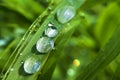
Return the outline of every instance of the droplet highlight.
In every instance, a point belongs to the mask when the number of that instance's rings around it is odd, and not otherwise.
[[[69,21],[75,16],[76,11],[74,7],[70,6],[66,6],[62,8],[57,11],[57,18],[59,22],[63,24],[63,23],[67,23]]]
[[[38,52],[42,53],[46,53],[53,49],[54,48],[54,44],[53,40],[49,39],[51,38],[45,37],[40,38],[37,42],[36,47],[36,48]]]
[[[29,57],[29,58],[25,60],[24,65],[24,71],[28,74],[32,74],[36,72],[40,69],[41,65],[40,67],[41,64],[39,60],[38,61],[38,57]]]
[[[20,57],[21,56],[24,54],[20,53]]]
[[[49,37],[55,37],[58,33],[59,32],[55,29],[51,28],[47,28],[45,31],[45,35],[47,35]]]
[[[13,71],[15,69],[11,68],[10,71]]]
[[[48,26],[51,27],[54,25],[51,23],[49,23]]]

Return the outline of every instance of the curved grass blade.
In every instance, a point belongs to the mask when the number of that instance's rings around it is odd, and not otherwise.
[[[47,27],[47,26],[50,22],[54,24],[54,26],[59,30],[57,31],[61,31],[63,27],[62,28],[63,24],[62,24],[57,21],[55,15],[57,14],[55,14],[58,9],[62,6],[64,6],[68,4],[68,1],[64,1],[59,5],[58,6],[53,12],[50,13],[49,11],[50,14],[45,20],[36,33],[32,33],[35,31],[35,27],[40,23],[40,19],[43,19],[40,17],[33,23],[31,27],[28,31],[27,35],[24,38],[24,42],[20,44],[20,47],[19,45],[16,51],[15,49],[16,54],[15,58],[11,65],[7,71],[4,77],[3,76],[3,80],[24,80],[22,79],[28,80],[32,80],[30,79],[34,80],[38,77],[35,77],[40,74],[42,74],[41,71],[41,70],[37,73],[33,75],[28,75],[24,73],[22,66],[21,61],[25,61],[25,59],[31,55],[36,54],[37,54],[37,51],[33,48],[35,45],[37,40],[42,36],[43,32]],[[49,54],[43,55],[37,55],[41,60],[43,62],[42,66],[44,67],[44,65],[46,61],[47,60],[48,62],[48,57],[50,53]],[[13,70],[14,71],[10,71],[11,67]],[[12,75],[16,74],[16,76],[14,76]],[[20,53],[22,54],[20,57]],[[55,37],[54,41],[56,39]],[[45,16],[45,13],[44,14]]]
[[[87,66],[85,68],[81,73],[76,79],[77,80],[90,80],[96,75],[98,71],[102,69],[106,66],[118,56],[120,52],[120,47],[119,43],[120,45],[120,40],[119,36],[120,32],[120,27],[118,27],[114,33],[112,37],[109,42],[108,42],[104,48],[104,49],[101,50],[95,60],[92,62]]]

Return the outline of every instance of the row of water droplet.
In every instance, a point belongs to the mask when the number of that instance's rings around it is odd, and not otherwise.
[[[38,40],[36,44],[36,50],[41,53],[46,53],[52,50],[53,48],[54,50],[54,43],[53,38],[57,36],[58,32],[58,31],[52,23],[48,23],[47,29],[45,29],[44,33],[43,31],[43,36],[40,38]],[[61,8],[57,11],[57,14],[56,12],[58,22],[62,24],[66,23],[72,19],[75,15],[76,10],[74,9],[75,8],[69,5],[66,6]],[[28,74],[32,74],[36,72],[40,69],[41,65],[41,63],[37,57],[33,56],[32,56],[28,58],[27,58],[24,63],[23,68],[24,66],[24,71]]]

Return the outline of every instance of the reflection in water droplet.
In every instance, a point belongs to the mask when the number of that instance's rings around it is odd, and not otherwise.
[[[58,33],[58,31],[56,29],[48,28],[45,30],[45,35],[47,35],[49,37],[55,37]]]
[[[0,47],[5,45],[6,43],[7,42],[3,39],[0,39]]]
[[[54,48],[54,43],[50,38],[46,37],[43,37],[41,38],[37,41],[36,48],[38,51],[38,52],[42,53],[46,53]]]
[[[75,7],[70,6],[66,6],[62,8],[57,11],[57,18],[60,23],[65,23],[69,21],[74,17],[76,12],[74,8]]]
[[[49,23],[48,26],[51,27],[54,25],[51,23]]]
[[[41,64],[38,59],[38,57],[31,56],[33,57],[29,57],[29,58],[25,60],[24,67],[24,71],[29,74],[32,74],[36,72],[40,69],[40,64]]]
[[[47,8],[50,10],[54,9],[52,7],[52,6]]]

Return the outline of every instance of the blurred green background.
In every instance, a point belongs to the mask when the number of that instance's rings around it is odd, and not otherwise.
[[[80,17],[74,20],[80,20],[79,27],[78,25],[63,51],[60,50],[60,54],[63,53],[62,57],[61,58],[58,62],[53,75],[52,80],[74,80],[79,74],[79,72],[83,70],[85,66],[86,66],[95,59],[98,53],[105,45],[107,43],[117,27],[120,27],[120,1],[118,0],[98,0],[100,1],[92,0],[86,0],[85,4],[78,10],[76,16]],[[3,67],[5,64],[8,58],[9,57],[21,38],[29,27],[33,22],[49,5],[52,1],[54,4],[58,4],[59,1],[55,0],[1,0],[0,3],[0,71],[2,71]],[[97,74],[94,78],[94,80],[109,80],[114,76],[112,75],[116,75],[116,69],[119,68],[118,65],[120,62],[120,56],[118,56],[115,60],[110,63],[104,70],[97,72]],[[119,77],[115,80],[120,80],[120,76],[116,76]]]

